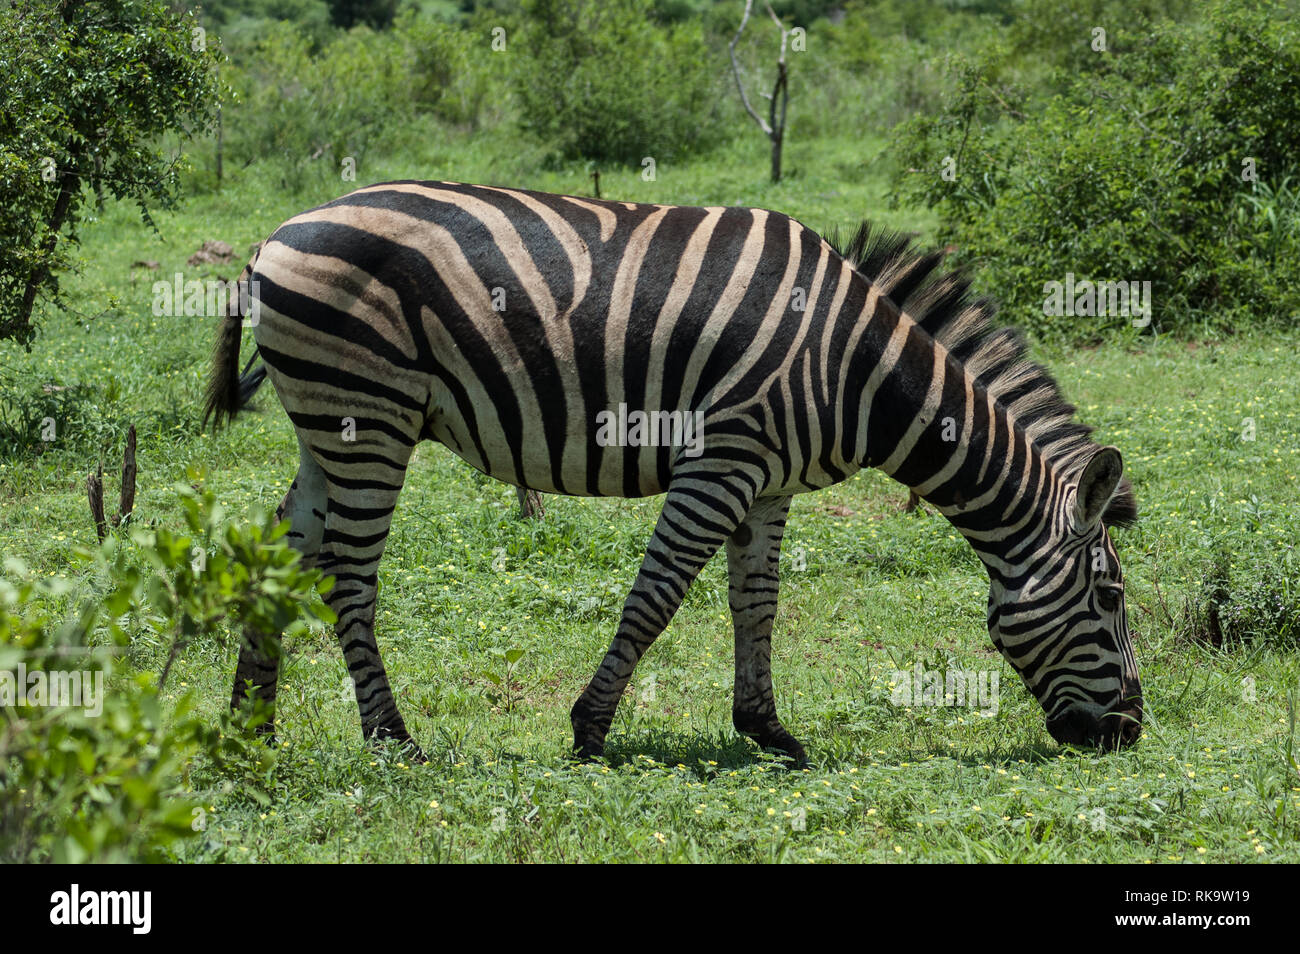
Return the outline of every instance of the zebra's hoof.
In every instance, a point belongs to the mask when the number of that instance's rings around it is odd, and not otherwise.
[[[580,762],[589,762],[604,757],[604,745],[593,742],[585,742],[575,739],[572,754],[574,760]]]
[[[407,763],[420,765],[428,763],[429,759],[420,746],[409,739],[395,746],[395,752],[400,755],[401,760]]]
[[[794,770],[802,770],[810,768],[811,764],[803,748],[797,741],[791,740],[794,744],[792,749],[788,748],[776,749],[779,754],[783,755],[788,762],[788,767]]]
[[[760,748],[764,751],[780,757],[784,766],[793,770],[802,770],[810,767],[810,762],[802,745],[796,740],[788,735],[782,740],[770,740],[765,743],[759,742]]]
[[[589,761],[602,757],[604,753],[604,739],[610,720],[598,718],[593,710],[580,697],[571,711],[571,724],[574,740],[572,749],[574,758],[580,761]]]
[[[810,764],[804,748],[787,730],[779,726],[774,729],[767,726],[757,729],[744,728],[744,720],[738,718],[736,722],[738,730],[750,738],[763,750],[783,757],[790,763],[789,767],[799,769],[807,768]]]
[[[386,747],[391,745],[395,750],[401,754],[404,760],[413,764],[424,764],[428,762],[428,758],[419,745],[415,742],[404,728],[394,730],[381,727],[368,734],[368,738],[373,745]]]

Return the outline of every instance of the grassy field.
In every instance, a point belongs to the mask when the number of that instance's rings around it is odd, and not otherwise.
[[[425,766],[362,745],[354,700],[333,635],[318,632],[291,644],[279,695],[280,745],[273,770],[257,787],[196,763],[183,784],[208,807],[208,826],[178,852],[185,861],[575,861],[579,860],[1173,862],[1300,861],[1300,779],[1291,754],[1300,666],[1294,643],[1264,639],[1222,650],[1189,638],[1183,616],[1223,543],[1242,586],[1264,566],[1295,570],[1300,433],[1295,336],[1192,344],[1142,338],[1089,351],[1036,348],[1102,441],[1120,446],[1143,513],[1137,527],[1117,534],[1149,715],[1141,745],[1116,756],[1060,750],[1045,733],[1041,711],[989,643],[983,617],[988,580],[962,539],[934,512],[903,513],[906,490],[873,471],[793,505],[773,653],[779,712],[814,760],[808,771],[787,771],[731,730],[731,637],[723,562],[707,566],[670,628],[644,659],[610,733],[607,764],[570,763],[568,710],[607,648],[660,502],[548,498],[544,521],[517,520],[513,490],[481,477],[436,444],[417,450],[381,572],[378,638],[409,727],[431,758]],[[131,210],[112,206],[84,232],[84,272],[66,283],[77,315],[52,317],[31,354],[0,344],[0,554],[21,556],[35,574],[87,581],[68,559],[73,545],[94,542],[83,481],[101,458],[113,471],[128,424],[140,431],[138,515],[178,526],[174,485],[199,464],[233,520],[275,505],[295,473],[297,447],[270,389],[228,431],[202,434],[197,419],[212,330],[210,320],[154,317],[148,305],[155,273],[130,267],[136,259],[159,259],[161,276],[235,276],[241,266],[187,270],[183,263],[205,238],[225,239],[241,254],[288,215],[347,188],[330,180],[290,198],[251,172],[221,195],[196,198],[150,233]],[[652,184],[630,171],[601,178],[605,196],[649,201],[758,204],[792,213],[814,227],[848,226],[865,212],[923,231],[929,219],[886,209],[887,179],[866,173],[871,148],[832,142],[817,168],[775,187],[763,184],[761,141],[733,149],[730,160],[663,170]],[[371,168],[361,179],[449,177],[589,194],[584,171],[530,171],[528,158],[468,143],[443,145],[414,162]],[[917,665],[999,673],[998,712],[894,705],[890,681]],[[235,646],[213,634],[184,652],[168,685],[215,716],[228,702]],[[138,646],[131,664],[148,673],[162,667],[164,648]],[[498,650],[523,650],[502,691],[485,673],[504,674]],[[57,439],[40,440],[43,418],[55,418]]]

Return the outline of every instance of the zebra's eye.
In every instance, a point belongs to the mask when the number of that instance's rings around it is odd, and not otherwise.
[[[1106,582],[1099,585],[1097,591],[1098,602],[1102,609],[1108,612],[1114,612],[1118,610],[1123,593],[1123,584]]]

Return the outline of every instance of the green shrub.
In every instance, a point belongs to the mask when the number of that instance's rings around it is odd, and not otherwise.
[[[1300,577],[1293,550],[1286,550],[1279,560],[1265,561],[1255,560],[1234,571],[1232,558],[1226,548],[1221,548],[1206,570],[1198,591],[1188,600],[1183,612],[1182,629],[1187,636],[1216,647],[1235,648],[1257,644],[1268,644],[1292,651],[1300,646]]]
[[[1042,334],[1087,341],[1129,326],[1132,315],[1076,316],[1046,314],[1046,282],[1067,280],[1151,282],[1152,328],[1185,334],[1232,329],[1242,324],[1288,325],[1299,303],[1292,277],[1300,265],[1300,241],[1293,184],[1300,169],[1300,28],[1270,5],[1238,0],[1219,0],[1201,22],[1163,24],[1150,33],[1115,30],[1107,43],[1126,52],[1095,53],[1105,65],[1085,76],[1072,78],[1062,94],[1035,99],[1007,76],[1007,50],[992,47],[976,60],[958,59],[953,72],[954,92],[943,114],[912,120],[900,130],[899,145],[911,170],[904,192],[939,211],[942,236],[979,264],[977,278],[1002,301],[1012,320]],[[948,156],[955,162],[955,179],[939,174]],[[1253,168],[1257,182],[1243,177]]]
[[[58,626],[46,615],[45,602],[60,595],[56,589],[28,582],[13,584],[0,580],[0,673],[12,675],[20,691],[16,698],[2,697],[4,719],[0,742],[0,860],[5,862],[48,861],[57,862],[159,860],[171,842],[191,832],[192,805],[178,794],[176,778],[199,747],[204,728],[192,718],[187,701],[178,706],[170,724],[164,720],[158,694],[149,677],[120,675],[112,650],[120,644],[92,646],[93,629],[102,622],[101,607],[94,604],[69,624]],[[81,696],[79,708],[30,703],[26,672],[43,679],[74,672],[97,692]],[[8,561],[5,572],[21,576],[27,571],[19,562]]]
[[[551,146],[564,158],[637,164],[647,155],[661,162],[708,148],[717,138],[713,123],[722,73],[710,66],[711,56],[698,23],[662,27],[653,22],[651,0],[532,0],[525,4],[526,24],[519,35],[508,38],[523,128]]]
[[[509,91],[509,84],[501,68],[507,60],[491,51],[491,27],[482,19],[475,28],[466,29],[426,16],[419,16],[413,8],[397,21],[395,32],[404,46],[409,74],[410,100],[415,109],[429,111],[442,120],[477,130],[490,106],[498,106]]]
[[[242,66],[226,72],[239,104],[226,115],[225,134],[230,165],[243,166],[268,158],[279,171],[283,185],[291,190],[301,190],[310,174],[343,182],[344,160],[351,159],[357,183],[365,183],[364,159],[373,142],[391,148],[393,130],[409,127],[409,79],[396,38],[360,26],[337,37],[313,57],[310,39],[288,23],[268,24]]]
[[[318,598],[330,582],[300,566],[297,554],[282,540],[288,525],[269,518],[258,523],[224,526],[213,494],[184,487],[179,494],[188,534],[179,536],[163,529],[133,531],[131,547],[110,536],[101,549],[79,554],[107,577],[108,589],[65,623],[55,623],[52,608],[67,596],[67,584],[30,582],[20,561],[7,561],[5,571],[20,582],[0,584],[0,862],[166,861],[173,843],[203,830],[203,809],[185,795],[186,774],[199,753],[254,797],[267,798],[258,783],[274,764],[274,753],[249,733],[267,714],[255,710],[245,724],[224,713],[213,723],[197,717],[191,697],[184,694],[167,714],[163,692],[172,659],[194,641],[218,632],[222,621],[267,632],[296,631],[313,619],[328,622],[334,617]],[[160,673],[132,669],[130,654],[147,656],[155,645],[166,650]],[[50,689],[37,694],[36,688],[74,677],[78,695],[57,698]]]

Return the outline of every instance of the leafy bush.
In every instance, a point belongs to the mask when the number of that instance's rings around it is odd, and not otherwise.
[[[426,16],[419,16],[413,8],[396,23],[395,32],[404,45],[410,78],[410,97],[415,108],[429,111],[444,121],[478,130],[485,110],[494,103],[500,103],[508,91],[509,85],[498,68],[506,61],[490,52],[491,31],[484,20],[472,31]]]
[[[60,594],[51,586],[0,581],[0,672],[12,673],[18,689],[17,699],[4,698],[4,730],[0,737],[0,859],[7,863],[46,860],[57,862],[159,860],[171,842],[191,832],[192,806],[177,794],[176,776],[199,747],[205,728],[193,718],[187,701],[178,706],[169,726],[164,719],[157,691],[149,677],[119,675],[112,651],[120,642],[92,647],[92,630],[102,622],[102,606],[93,605],[70,623],[59,627],[47,616],[43,603]],[[26,672],[46,678],[69,671],[70,664],[78,667],[78,678],[103,689],[97,703],[83,694],[81,708],[28,704]],[[27,572],[18,561],[8,561],[6,572],[21,576]]]
[[[138,621],[145,631],[157,643],[171,648],[162,672],[164,681],[171,659],[198,638],[218,632],[222,620],[237,632],[254,630],[262,633],[296,635],[312,622],[333,623],[333,612],[317,597],[327,591],[333,580],[323,580],[319,570],[302,568],[298,554],[284,539],[290,525],[268,514],[259,522],[222,525],[224,514],[213,492],[179,484],[177,492],[188,534],[176,534],[163,527],[132,532],[135,549],[117,547],[109,540],[101,551],[84,553],[105,572],[116,588],[106,597],[106,605],[114,614],[149,609]],[[202,473],[194,471],[191,479],[201,481]]]
[[[1226,548],[1221,548],[1208,568],[1199,590],[1188,602],[1184,610],[1182,630],[1195,639],[1217,647],[1231,648],[1260,643],[1270,644],[1289,649],[1300,647],[1300,574],[1297,570],[1294,551],[1287,549],[1280,560],[1251,562],[1245,571],[1234,573],[1231,556]]]
[[[790,54],[791,80],[791,127],[795,140],[854,131],[872,141],[916,113],[935,113],[942,107],[943,78],[933,59],[935,52],[974,46],[991,30],[987,23],[962,11],[936,10],[935,4],[904,0],[848,0],[836,25],[823,21],[808,27],[807,55]],[[769,24],[761,19],[754,23],[755,38],[770,45]],[[808,25],[796,15],[793,24]]]
[[[1130,316],[1074,317],[1045,315],[1045,283],[1075,275],[1079,281],[1151,281],[1153,328],[1189,334],[1207,329],[1229,330],[1243,323],[1287,325],[1300,302],[1291,277],[1300,265],[1300,241],[1293,184],[1300,164],[1300,27],[1264,5],[1241,0],[1219,0],[1201,23],[1163,23],[1152,32],[1116,30],[1097,70],[1071,80],[1063,93],[1037,101],[1007,77],[1007,50],[991,48],[976,60],[956,60],[954,94],[942,115],[914,119],[901,129],[899,143],[912,170],[905,193],[939,210],[942,236],[980,264],[978,278],[1009,310],[1013,319],[1040,333],[1088,340],[1130,323]],[[955,178],[939,174],[949,156],[955,163]]]
[[[650,155],[660,162],[707,148],[714,141],[713,118],[721,74],[710,67],[710,53],[697,22],[662,28],[653,21],[651,0],[532,0],[525,4],[526,23],[520,36],[509,38],[510,48],[519,59],[515,79],[523,127],[554,147],[562,157],[635,164]]]
[[[50,608],[67,594],[67,584],[0,581],[0,681],[0,707],[0,862],[165,861],[173,844],[202,830],[202,808],[184,796],[186,772],[198,753],[257,797],[259,781],[274,764],[274,753],[249,733],[267,715],[256,710],[245,725],[224,712],[214,724],[197,716],[192,698],[183,695],[167,715],[162,694],[172,659],[195,639],[217,632],[222,620],[267,632],[296,631],[312,619],[329,622],[334,617],[318,598],[331,582],[300,566],[297,554],[282,540],[288,525],[269,518],[258,523],[224,526],[213,494],[184,487],[179,495],[189,535],[177,535],[163,529],[133,531],[134,549],[110,537],[101,549],[79,554],[107,575],[109,588],[66,623],[55,623]],[[152,646],[167,647],[161,675],[131,669],[129,653],[147,653]],[[39,695],[28,691],[28,675],[51,687],[75,673],[78,696],[56,697],[51,689]],[[26,577],[26,567],[11,559],[4,568],[12,577]]]
[[[357,181],[365,182],[363,162],[371,143],[377,140],[391,146],[391,130],[409,124],[409,113],[403,113],[403,103],[409,99],[409,80],[393,37],[361,27],[340,34],[314,57],[310,39],[288,23],[269,24],[259,36],[255,50],[243,60],[247,65],[228,73],[240,106],[226,120],[227,153],[238,166],[269,158],[280,171],[283,186],[295,191],[302,188],[310,172],[340,180],[345,157],[354,160]]]

